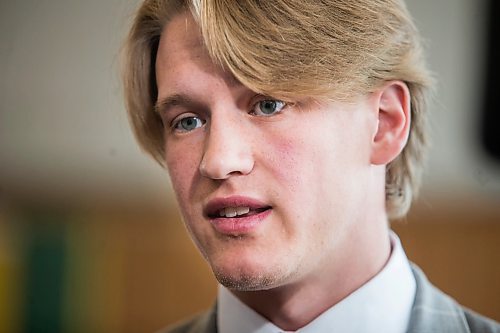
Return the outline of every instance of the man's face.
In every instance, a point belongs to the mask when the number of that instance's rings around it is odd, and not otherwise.
[[[176,16],[166,27],[161,37],[156,66],[159,108],[165,127],[165,149],[166,163],[185,223],[196,244],[209,263],[220,282],[231,288],[241,290],[257,290],[277,287],[316,276],[321,271],[349,261],[349,248],[360,244],[351,244],[358,227],[358,221],[366,218],[370,164],[370,145],[376,125],[374,113],[370,111],[370,97],[363,97],[352,103],[321,103],[303,99],[289,104],[255,93],[239,83],[230,73],[213,64],[201,42],[197,27],[190,14]]]

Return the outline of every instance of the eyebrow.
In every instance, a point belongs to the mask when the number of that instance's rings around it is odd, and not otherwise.
[[[154,108],[155,112],[159,114],[166,112],[173,107],[178,106],[194,106],[196,103],[192,99],[185,95],[181,94],[174,94],[169,96],[168,96],[159,100],[155,103]]]

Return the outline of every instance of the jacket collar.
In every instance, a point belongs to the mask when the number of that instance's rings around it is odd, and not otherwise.
[[[409,324],[408,333],[442,332],[470,333],[465,316],[459,305],[452,299],[440,291],[429,282],[423,272],[416,266],[412,264],[412,270],[415,277],[417,287],[414,305],[413,305]]]

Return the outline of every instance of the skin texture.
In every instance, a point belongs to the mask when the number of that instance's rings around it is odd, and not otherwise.
[[[408,138],[409,118],[409,93],[404,83],[396,81],[388,83],[373,93],[358,97],[349,103],[298,100],[285,105],[280,111],[269,116],[261,114],[260,101],[273,99],[256,93],[237,82],[231,74],[211,62],[201,41],[196,24],[188,13],[175,17],[165,28],[160,41],[156,65],[158,92],[157,106],[165,126],[165,153],[166,163],[184,220],[193,239],[220,282],[230,288],[237,297],[284,330],[295,330],[302,327],[365,283],[382,269],[390,254],[390,248],[384,198],[385,165],[398,155]],[[240,195],[255,200],[271,208],[265,217],[247,229],[221,233],[203,212],[209,202]],[[179,120],[188,117],[198,125],[188,132],[175,127]],[[311,300],[306,310],[304,300]]]

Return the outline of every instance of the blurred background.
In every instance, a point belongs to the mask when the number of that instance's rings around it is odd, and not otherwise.
[[[187,236],[176,208],[166,172],[140,152],[130,131],[123,103],[119,75],[119,56],[120,48],[138,0],[48,0],[8,1],[0,0],[0,332],[150,332],[211,305],[216,294],[216,283]],[[437,92],[431,107],[431,121],[433,144],[421,197],[406,220],[393,225],[410,258],[424,269],[431,281],[468,307],[500,321],[500,176],[498,122],[498,64],[498,23],[491,19],[500,15],[495,1],[479,0],[406,0],[426,41],[430,65],[438,80]]]

